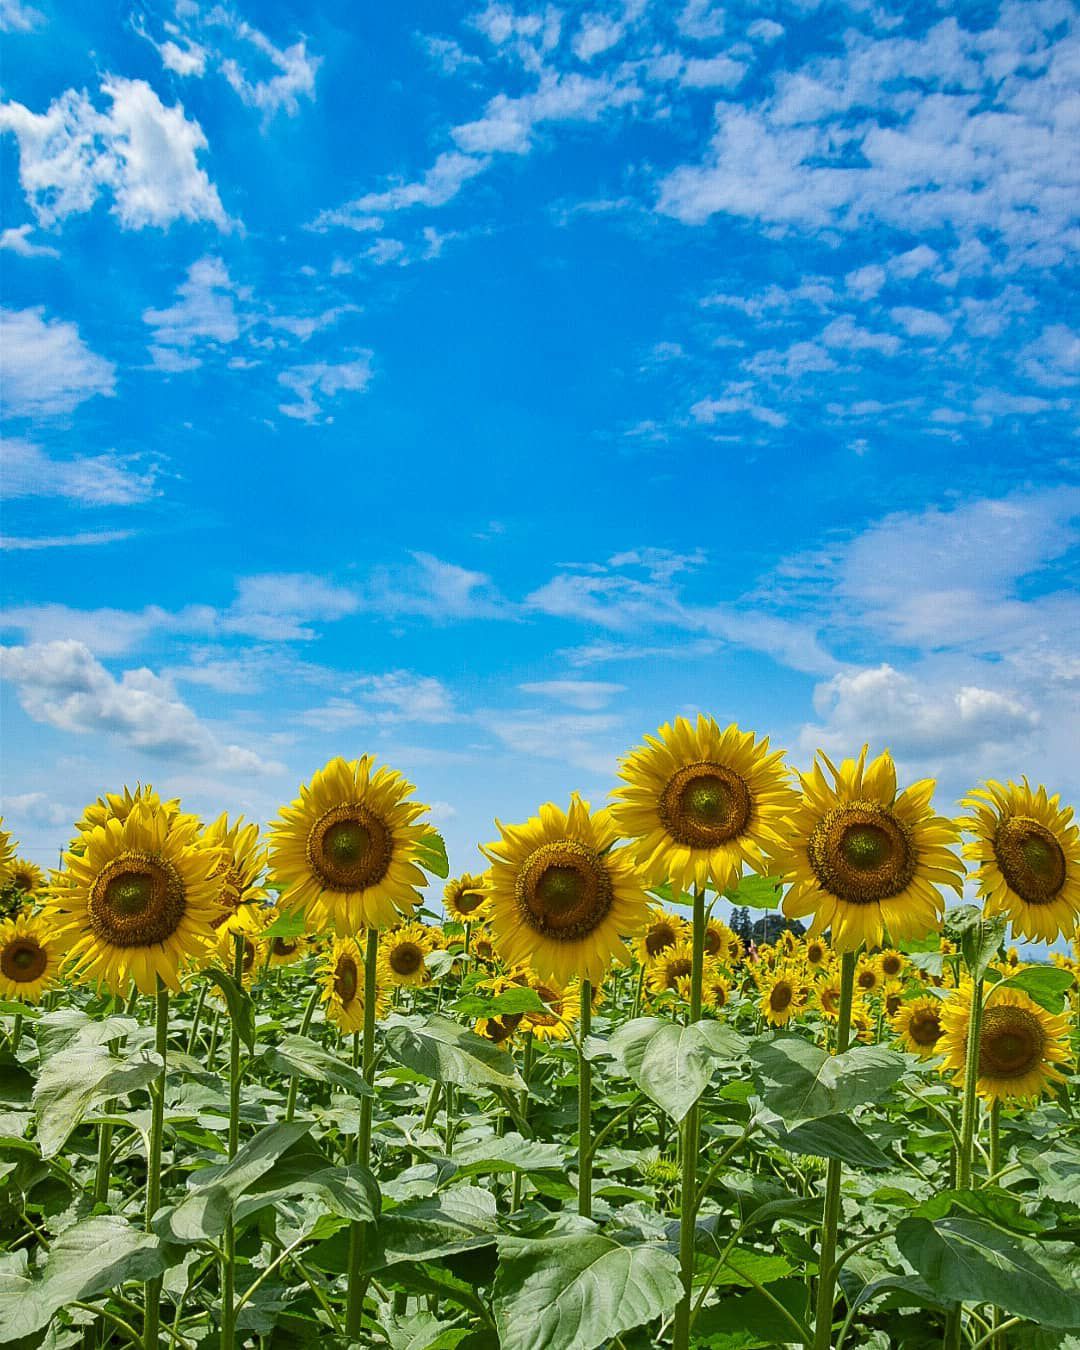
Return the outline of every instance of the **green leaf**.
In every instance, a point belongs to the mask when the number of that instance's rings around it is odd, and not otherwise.
[[[619,1027],[610,1040],[609,1049],[638,1087],[676,1122],[681,1121],[704,1091],[717,1067],[738,1058],[746,1048],[743,1039],[720,1022],[708,1020],[684,1026],[658,1018],[646,1017],[631,1020]]]
[[[671,1312],[681,1292],[677,1259],[660,1245],[621,1243],[591,1226],[563,1223],[548,1235],[533,1239],[504,1235],[499,1237],[499,1262],[494,1291],[494,1307],[502,1350],[590,1350],[610,1343],[612,1337]]]
[[[488,997],[475,993],[465,995],[454,1004],[454,1010],[466,1018],[484,1018],[507,1014],[544,1013],[545,1005],[535,990],[527,987],[516,987]]]
[[[752,874],[742,877],[736,888],[723,892],[724,896],[733,906],[767,910],[775,908],[781,897],[782,880],[778,877],[765,877]]]
[[[254,1008],[250,995],[225,971],[210,967],[202,970],[200,974],[218,985],[225,999],[230,1017],[237,1027],[241,1039],[251,1054],[255,1052],[255,1027]]]
[[[735,1247],[717,1274],[715,1282],[718,1286],[730,1285],[751,1288],[754,1282],[765,1285],[791,1274],[793,1270],[792,1264],[782,1255],[768,1253],[749,1248]]]
[[[1065,994],[1075,981],[1072,973],[1066,970],[1049,966],[1034,966],[1016,972],[1003,979],[997,988],[1009,987],[1018,988],[1027,993],[1032,999],[1050,1012],[1058,1013],[1062,1010]]]
[[[560,1144],[531,1139],[526,1139],[515,1131],[500,1137],[492,1136],[471,1140],[458,1140],[455,1145],[453,1158],[446,1161],[456,1168],[459,1176],[514,1172],[565,1171],[569,1152]]]
[[[445,842],[442,836],[431,828],[415,846],[415,860],[421,867],[442,879],[449,878],[449,866]]]
[[[270,925],[263,930],[262,937],[271,939],[277,937],[285,939],[300,937],[306,934],[307,928],[303,911],[299,909],[284,909]]]
[[[754,1347],[771,1347],[795,1342],[796,1333],[792,1324],[765,1295],[753,1288],[724,1298],[702,1309],[694,1324],[693,1343],[709,1350],[750,1350]],[[772,1299],[780,1303],[800,1324],[806,1316],[807,1304],[806,1284],[800,1279],[786,1279],[775,1283],[768,1289]]]
[[[857,1169],[882,1170],[891,1167],[895,1161],[872,1141],[850,1117],[843,1115],[832,1115],[804,1122],[790,1131],[776,1130],[777,1145],[786,1151],[796,1154],[838,1159]]]
[[[403,1066],[438,1082],[477,1088],[522,1090],[524,1086],[511,1058],[505,1051],[446,1018],[434,1015],[427,1019],[403,1018],[389,1025],[385,1033],[385,1045],[390,1054]]]
[[[937,1192],[913,1210],[913,1216],[933,1220],[944,1218],[955,1210],[990,1221],[1001,1227],[1022,1233],[1039,1234],[1045,1230],[1046,1225],[1025,1215],[1020,1199],[1016,1195],[998,1187],[989,1186],[976,1190],[948,1190]]]
[[[945,918],[944,929],[947,936],[958,943],[961,953],[972,979],[982,979],[990,963],[995,959],[1005,937],[1006,921],[1002,916],[985,917],[976,906],[964,905],[948,911]]]
[[[756,1043],[750,1051],[755,1065],[755,1078],[761,1088],[766,1106],[789,1123],[845,1113],[859,1104],[881,1101],[904,1071],[904,1061],[889,1048],[877,1046],[857,1046],[841,1055],[833,1055],[795,1035],[778,1035],[774,1040]]]
[[[947,1219],[934,1223],[922,1218],[905,1218],[895,1233],[897,1246],[932,1291],[944,1300],[992,1303],[1011,1314],[1030,1319],[1043,1326],[1073,1328],[1080,1326],[1080,1285],[1070,1270],[1036,1242],[1006,1233],[995,1226],[975,1219]]]
[[[345,1061],[309,1037],[291,1034],[286,1036],[278,1045],[266,1048],[259,1057],[268,1067],[286,1076],[297,1076],[338,1087],[356,1096],[372,1096],[372,1090],[358,1071]]]
[[[0,1015],[13,1015],[22,1017],[26,1020],[36,1020],[42,1016],[41,1011],[32,1005],[10,1000],[0,1000]]]
[[[24,1253],[0,1256],[0,1346],[42,1331],[57,1312],[77,1301],[87,1301],[112,1291],[126,1281],[148,1281],[163,1272],[166,1262],[159,1238],[134,1228],[120,1217],[110,1215],[85,1219],[56,1236],[39,1270],[29,1271]]]
[[[257,1189],[240,1197],[233,1208],[237,1224],[261,1209],[282,1201],[307,1196],[316,1198],[328,1213],[356,1222],[374,1222],[380,1213],[380,1192],[374,1176],[363,1166],[356,1164],[346,1167],[329,1167],[304,1175],[292,1177],[268,1189],[262,1187],[277,1180],[278,1167],[273,1168],[263,1176]]]
[[[33,1096],[38,1143],[44,1158],[51,1158],[59,1152],[69,1136],[92,1107],[110,1098],[124,1096],[146,1086],[160,1076],[163,1064],[156,1054],[145,1051],[119,1058],[102,1045],[87,1045],[76,1040],[47,1060],[41,1068]]]
[[[190,1243],[219,1236],[223,1232],[236,1201],[265,1174],[269,1173],[281,1157],[308,1134],[310,1123],[282,1122],[264,1128],[239,1150],[235,1157],[225,1165],[210,1167],[196,1174],[188,1195],[175,1206],[160,1212],[154,1222],[154,1229],[162,1238],[181,1243]]]
[[[470,1184],[450,1188],[436,1196],[409,1201],[381,1215],[375,1231],[375,1240],[367,1257],[365,1268],[368,1273],[402,1262],[433,1261],[494,1242],[498,1221],[494,1195],[490,1192]]]

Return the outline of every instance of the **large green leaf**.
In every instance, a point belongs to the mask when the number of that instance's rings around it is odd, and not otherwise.
[[[675,1121],[680,1121],[703,1093],[717,1067],[738,1058],[745,1048],[743,1039],[720,1022],[707,1020],[685,1026],[657,1018],[648,1017],[631,1020],[620,1027],[610,1039],[609,1048],[636,1085]]]
[[[339,1056],[327,1050],[317,1042],[306,1036],[287,1035],[280,1043],[263,1051],[260,1057],[271,1069],[288,1076],[299,1076],[338,1087],[354,1095],[372,1095],[372,1090],[359,1072]]]
[[[948,911],[945,919],[944,930],[947,936],[958,944],[969,973],[974,980],[982,979],[991,961],[995,959],[1004,939],[1007,921],[1001,916],[986,917],[976,906],[962,905]]]
[[[203,977],[217,984],[225,999],[230,1017],[237,1028],[241,1039],[251,1054],[255,1052],[255,1024],[254,1007],[250,994],[226,972],[209,966],[200,972]]]
[[[159,1213],[154,1223],[155,1231],[168,1240],[181,1243],[191,1243],[218,1236],[223,1232],[236,1201],[263,1176],[271,1171],[286,1152],[304,1138],[310,1128],[310,1122],[282,1122],[265,1128],[239,1150],[235,1157],[225,1165],[210,1167],[196,1174],[189,1194],[176,1205]]]
[[[779,877],[766,877],[755,875],[748,875],[741,878],[736,887],[724,892],[724,896],[733,906],[755,909],[773,909],[780,902],[782,881]]]
[[[995,1226],[976,1219],[945,1219],[934,1223],[922,1218],[905,1218],[897,1228],[896,1245],[933,1292],[944,1300],[992,1303],[1010,1313],[1049,1327],[1074,1328],[1080,1325],[1080,1283],[1065,1263],[1034,1241],[1006,1233]]]
[[[791,1322],[775,1304],[779,1303],[800,1323],[806,1314],[807,1294],[805,1282],[798,1279],[785,1279],[772,1284],[768,1292],[770,1297],[755,1289],[727,1295],[711,1305],[704,1307],[694,1323],[694,1344],[702,1347],[749,1350],[753,1347],[768,1347],[795,1343],[797,1333]]]
[[[876,1046],[857,1046],[841,1055],[833,1055],[798,1036],[780,1035],[769,1041],[758,1042],[751,1050],[757,1080],[767,1106],[789,1123],[844,1113],[858,1105],[883,1099],[893,1084],[904,1073],[904,1061],[889,1048]]]
[[[833,1115],[803,1122],[789,1131],[776,1128],[775,1135],[778,1145],[786,1151],[796,1154],[838,1159],[857,1169],[880,1170],[889,1168],[895,1161],[867,1136],[856,1122],[844,1115]]]
[[[57,1051],[42,1066],[33,1095],[38,1143],[44,1158],[54,1157],[60,1151],[70,1134],[93,1106],[110,1098],[121,1097],[146,1086],[162,1074],[162,1062],[156,1054],[145,1050],[119,1057],[100,1044],[86,1044],[74,1037],[64,1048]]]
[[[436,830],[429,830],[415,847],[416,860],[422,868],[443,879],[449,877],[449,865],[445,842],[441,835]]]
[[[367,1255],[366,1270],[373,1271],[402,1262],[432,1261],[494,1242],[497,1229],[497,1214],[494,1197],[491,1192],[472,1185],[453,1186],[436,1196],[409,1201],[382,1215],[375,1230],[375,1240]]]
[[[1053,966],[1033,966],[1016,972],[1000,982],[995,988],[1017,988],[1027,993],[1031,998],[1049,1011],[1059,1013],[1063,1006],[1065,993],[1075,982],[1071,972]]]
[[[522,1090],[524,1085],[509,1055],[503,1050],[447,1018],[435,1015],[426,1019],[401,1019],[387,1027],[385,1034],[385,1046],[398,1062],[429,1079],[469,1087]]]
[[[42,1265],[32,1272],[28,1269],[24,1252],[0,1257],[0,1346],[42,1331],[57,1312],[77,1301],[86,1301],[108,1293],[128,1280],[147,1281],[164,1271],[166,1263],[159,1238],[134,1228],[118,1216],[107,1215],[83,1220],[56,1236]]]
[[[504,1235],[499,1238],[499,1263],[494,1292],[494,1306],[502,1350],[589,1350],[610,1343],[612,1337],[672,1311],[681,1293],[677,1258],[658,1244],[622,1243],[591,1226],[564,1223],[542,1238],[526,1238]]]
[[[457,1170],[459,1176],[512,1172],[562,1171],[567,1167],[568,1150],[560,1144],[525,1138],[516,1132],[511,1132],[499,1137],[492,1135],[474,1139],[460,1139],[455,1144],[453,1158],[446,1161]]]
[[[236,1200],[233,1213],[237,1224],[259,1210],[279,1202],[304,1197],[314,1197],[325,1212],[358,1222],[373,1222],[378,1218],[380,1205],[379,1187],[372,1174],[360,1164],[345,1167],[326,1167],[313,1172],[306,1170],[303,1174],[279,1178],[280,1167],[276,1166],[259,1179],[259,1184]]]
[[[34,1036],[42,1063],[64,1049],[75,1044],[104,1046],[110,1042],[134,1038],[152,1039],[153,1033],[149,1028],[142,1028],[134,1018],[111,1016],[95,1020],[80,1008],[66,1007],[54,1010],[42,1016],[35,1026]]]

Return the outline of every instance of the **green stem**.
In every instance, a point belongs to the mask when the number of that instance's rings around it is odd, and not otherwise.
[[[322,991],[320,985],[316,983],[311,992],[299,1029],[299,1036],[307,1036]],[[295,1075],[291,1077],[288,1091],[285,1120],[292,1121],[295,1113],[299,1076]]]
[[[163,1140],[169,1000],[169,991],[158,977],[155,1015],[155,1048],[162,1064],[160,1077],[151,1086],[151,1113],[146,1198],[145,1227],[148,1233],[152,1231],[152,1219],[160,1205],[162,1144]],[[145,1285],[144,1342],[145,1350],[157,1350],[159,1343],[160,1301],[163,1277],[159,1275]]]
[[[676,1308],[673,1329],[673,1350],[688,1350],[692,1317],[693,1283],[695,1258],[696,1220],[698,1209],[697,1178],[697,1163],[700,1144],[700,1110],[696,1101],[685,1114],[680,1133],[682,1170],[679,1201],[680,1211],[679,1255],[682,1296]],[[702,984],[706,922],[705,891],[695,885],[693,903],[692,961],[691,965],[689,1023],[700,1021],[702,1009]]]
[[[234,1350],[235,1332],[235,1281],[236,1237],[235,1226],[230,1214],[223,1235],[223,1251],[221,1285],[221,1350]],[[240,1062],[240,1030],[235,1018],[230,1020],[229,1098],[228,1158],[234,1158],[239,1148]],[[242,988],[245,939],[243,933],[234,933],[233,977],[238,987]]]
[[[586,978],[580,982],[581,1010],[578,1052],[578,1211],[582,1217],[592,1218],[592,1184],[593,1156],[591,1144],[592,1074],[591,1065],[585,1055],[585,1042],[590,1033],[592,1005],[592,981]]]
[[[361,1274],[369,1226],[357,1220],[350,1223],[349,1240],[346,1317],[346,1337],[352,1341],[358,1338],[361,1328],[367,1281]],[[369,928],[366,941],[362,1072],[369,1088],[373,1088],[373,1068],[375,1060],[375,1016],[377,993],[377,972],[379,933],[376,928]],[[371,1152],[373,1097],[365,1094],[361,1099],[357,1157],[361,1167],[370,1168]]]
[[[828,1161],[820,1250],[814,1329],[813,1350],[830,1350],[835,1296],[837,1232],[841,1207],[842,1163],[835,1158]],[[836,1047],[837,1054],[845,1053],[849,1044],[856,960],[856,952],[843,953],[841,960],[841,985],[838,1015]]]
[[[970,1188],[974,1142],[979,1103],[977,1089],[983,1003],[983,980],[972,981],[965,1063],[965,1072],[959,1145],[957,1150],[956,1187],[961,1190]],[[943,1343],[947,1350],[959,1350],[963,1337],[963,1305],[959,1302],[947,1316]]]
[[[16,1059],[21,1037],[24,1019],[22,1013],[18,1013],[14,1016],[11,1034],[11,1056]]]
[[[201,980],[187,1043],[186,1051],[189,1056],[193,1055],[197,1041],[197,1036],[208,988],[209,981]]]
[[[520,1112],[523,1119],[528,1119],[529,1085],[532,1068],[534,1052],[534,1035],[530,1032],[526,1032],[523,1055],[522,1076],[525,1087],[521,1095]],[[521,1205],[523,1181],[523,1173],[519,1170],[514,1173],[512,1189],[511,1212],[516,1212]]]
[[[992,1103],[989,1114],[990,1148],[990,1164],[989,1169],[992,1176],[1001,1171],[1000,1098],[995,1098]],[[993,1335],[989,1343],[992,1350],[1006,1350],[1006,1335],[1002,1328],[1004,1319],[1002,1310],[995,1305],[991,1311]]]

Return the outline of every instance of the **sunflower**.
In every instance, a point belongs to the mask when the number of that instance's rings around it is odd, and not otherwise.
[[[718,1011],[729,1004],[732,985],[730,979],[717,968],[711,968],[704,971],[703,986],[703,1000],[706,1005]]]
[[[821,938],[814,938],[807,941],[804,951],[804,959],[806,964],[813,972],[818,973],[829,966],[831,955],[827,944]]]
[[[45,886],[45,876],[41,868],[29,860],[16,857],[10,865],[7,883],[22,894],[25,901],[32,900]]]
[[[614,847],[620,833],[608,811],[590,812],[588,804],[573,793],[567,814],[550,802],[541,807],[539,815],[519,826],[498,825],[503,837],[482,850],[492,863],[488,883],[491,900],[491,924],[500,954],[510,965],[528,965],[542,978],[566,986],[574,976],[599,984],[613,960],[624,964],[630,956],[621,938],[635,936],[647,922],[648,908],[641,877],[626,848]]]
[[[219,849],[220,859],[215,875],[219,886],[219,911],[212,924],[216,928],[229,919],[232,930],[256,934],[264,929],[268,915],[263,910],[268,893],[261,883],[267,860],[266,850],[259,843],[259,827],[254,824],[244,825],[242,816],[230,827],[227,814],[223,812],[206,830],[204,836],[207,843]]]
[[[81,818],[74,824],[78,835],[90,833],[93,829],[106,824],[110,818],[124,822],[137,804],[163,813],[171,820],[181,814],[179,798],[163,801],[150,784],[137,784],[134,793],[125,785],[122,794],[107,793],[86,807]],[[196,821],[195,817],[187,818]]]
[[[3,817],[0,815],[0,888],[9,885],[11,868],[16,856],[16,847],[9,832],[3,829]]]
[[[234,973],[236,965],[236,936],[242,937],[243,949],[241,964],[241,983],[246,987],[250,985],[265,964],[266,950],[252,934],[234,926],[234,920],[227,920],[217,928],[208,946],[208,957],[212,964],[225,969],[230,974]]]
[[[741,941],[728,925],[718,919],[711,917],[707,920],[704,938],[704,949],[706,956],[712,957],[729,965],[741,955]]]
[[[269,964],[273,967],[280,967],[293,964],[302,959],[308,954],[307,941],[304,936],[275,936],[267,939]]]
[[[17,917],[0,922],[0,997],[37,1003],[46,989],[55,982],[61,964],[62,946],[42,918],[21,914]]]
[[[850,1023],[852,1038],[861,1042],[872,1043],[876,1038],[876,1018],[871,1012],[867,1004],[857,996],[853,998]]]
[[[993,989],[983,1010],[979,1041],[979,1059],[976,1092],[986,1101],[1037,1097],[1052,1091],[1052,1085],[1064,1081],[1065,1076],[1056,1066],[1069,1060],[1069,1028],[1066,1016],[1051,1014],[1018,988]],[[937,1050],[944,1055],[941,1072],[953,1074],[952,1083],[962,1088],[965,1078],[965,1063],[970,1021],[970,985],[965,982],[957,993],[945,1001],[941,1016],[943,1032]]]
[[[68,959],[76,977],[108,988],[113,993],[125,993],[132,981],[142,994],[154,993],[158,980],[177,992],[181,967],[203,954],[217,907],[218,884],[214,875],[220,859],[219,851],[201,841],[194,816],[173,814],[139,804],[122,820],[112,816],[80,839],[82,851],[66,853],[65,884],[52,893],[48,912],[58,934],[71,943]]]
[[[474,1024],[474,1034],[503,1046],[512,1039],[520,1027],[525,1015],[520,1013],[501,1013],[497,1015],[479,1018]],[[504,975],[497,975],[479,984],[494,996],[511,989],[521,987],[526,981],[526,977],[520,971],[512,977]]]
[[[487,897],[485,892],[483,876],[466,873],[447,882],[443,897],[445,910],[453,920],[462,923],[472,923],[485,916],[487,909]]]
[[[379,950],[379,985],[422,986],[428,978],[426,958],[435,948],[435,944],[426,925],[415,921],[396,928],[386,935]]]
[[[814,1001],[819,1011],[829,1020],[836,1021],[839,1016],[839,1012],[841,992],[841,983],[839,974],[833,972],[818,982],[815,989]]]
[[[957,822],[976,837],[963,848],[964,855],[978,863],[974,874],[987,914],[1004,914],[1011,922],[1016,936],[1052,943],[1059,934],[1070,938],[1076,930],[1080,907],[1080,829],[1073,821],[1072,807],[1061,808],[1059,794],[1049,798],[1043,785],[1033,791],[1025,777],[1020,784],[988,781],[985,789],[976,789],[961,803],[974,814]]]
[[[322,983],[326,1017],[343,1032],[362,1032],[364,1019],[364,958],[355,938],[333,938],[317,974]],[[384,991],[378,989],[374,1011],[377,1017],[385,1013],[388,1003]]]
[[[945,884],[962,893],[963,865],[948,847],[959,839],[955,824],[931,812],[932,779],[923,780],[897,793],[895,766],[887,751],[867,764],[865,745],[857,761],[845,760],[838,770],[822,752],[811,773],[800,777],[803,796],[770,862],[792,883],[782,905],[788,917],[814,916],[807,937],[814,938],[830,927],[833,947],[842,952],[880,945],[886,928],[893,939],[919,938],[940,925],[944,904],[936,886]],[[822,762],[833,778],[829,784]]]
[[[880,952],[876,956],[882,976],[887,983],[891,984],[901,980],[907,968],[907,963],[903,954],[895,949],[887,948]]]
[[[1015,946],[1010,946],[1007,950],[1005,961],[1003,964],[1014,970],[1021,967],[1023,963],[1020,960],[1018,950]]]
[[[890,1025],[907,1050],[923,1058],[928,1058],[936,1053],[936,1048],[943,1031],[941,1018],[942,1000],[930,995],[926,995],[903,1002],[890,1018]]]
[[[757,873],[767,871],[763,846],[771,841],[795,802],[782,750],[769,754],[767,738],[758,742],[752,732],[742,732],[734,723],[722,731],[713,719],[700,714],[696,727],[682,717],[665,726],[625,758],[619,774],[628,785],[615,790],[612,810],[620,833],[635,840],[636,855],[651,882],[667,879],[682,892],[708,885],[721,892],[734,888],[746,864]]]
[[[795,972],[788,967],[779,966],[759,981],[759,1009],[766,1022],[773,1026],[785,1026],[797,1012],[800,1004],[800,982]]]
[[[399,773],[387,767],[373,768],[373,757],[367,754],[358,760],[334,759],[314,775],[310,785],[301,785],[299,799],[280,809],[280,818],[271,825],[270,863],[273,876],[287,892],[286,904],[302,909],[309,927],[317,932],[331,925],[341,937],[368,927],[386,928],[397,922],[401,913],[411,914],[421,898],[417,889],[427,881],[417,862],[419,843],[428,835],[428,826],[416,823],[426,807],[407,799],[413,788]]]
[[[581,1013],[580,986],[576,983],[567,986],[565,990],[541,980],[534,976],[528,976],[528,986],[533,989],[549,1011],[541,1013],[526,1013],[523,1018],[523,1029],[530,1031],[539,1040],[564,1040],[570,1036],[569,1024],[577,1022]]]
[[[692,943],[682,939],[673,946],[665,948],[647,967],[646,983],[650,992],[655,995],[672,992],[685,999],[689,999],[693,957]]]
[[[863,957],[858,963],[855,980],[855,989],[859,995],[864,997],[880,992],[885,981],[877,957]]]
[[[685,919],[676,914],[651,906],[648,911],[647,924],[637,944],[638,958],[644,964],[656,959],[665,950],[682,940],[688,940],[692,929]]]
[[[493,964],[497,959],[495,947],[489,931],[485,929],[478,934],[474,934],[471,946],[471,953],[474,959],[486,965]]]

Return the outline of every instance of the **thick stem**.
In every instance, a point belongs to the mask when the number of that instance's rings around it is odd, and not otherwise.
[[[683,1293],[675,1312],[673,1335],[674,1350],[686,1350],[690,1343],[697,1211],[697,1162],[700,1143],[700,1112],[696,1101],[686,1113],[680,1130],[681,1163],[679,1260]],[[702,985],[706,921],[704,889],[695,886],[693,906],[693,925],[689,1023],[700,1021],[702,1008]]]
[[[193,1054],[196,1044],[209,983],[207,980],[202,980],[200,984],[188,1037],[186,1051],[189,1056]]]
[[[837,1159],[830,1159],[828,1163],[820,1249],[813,1350],[830,1350],[835,1296],[837,1232],[841,1207],[842,1163]],[[849,1044],[856,960],[856,952],[844,952],[841,961],[841,986],[837,1028],[836,1051],[840,1055],[847,1050]]]
[[[369,1225],[354,1220],[350,1225],[346,1315],[346,1336],[351,1339],[358,1338],[361,1328],[367,1281],[361,1274]],[[375,1021],[379,932],[371,927],[367,933],[364,986],[362,1072],[368,1087],[373,1088],[372,1080],[375,1055]],[[371,1151],[373,1097],[365,1094],[361,1099],[357,1155],[359,1165],[370,1168]]]
[[[161,1076],[151,1087],[151,1121],[149,1145],[146,1198],[145,1227],[148,1233],[152,1231],[152,1219],[160,1205],[161,1185],[161,1165],[164,1119],[169,993],[159,976],[155,1014],[155,1049],[162,1062]],[[163,1277],[159,1275],[145,1285],[144,1350],[157,1350],[159,1338],[160,1301]]]
[[[526,1120],[528,1115],[529,1088],[534,1052],[534,1035],[530,1032],[526,1032],[523,1056],[522,1076],[525,1088],[521,1095],[520,1112],[522,1120]],[[511,1212],[516,1212],[520,1206],[522,1197],[523,1174],[519,1171],[515,1171],[513,1179],[512,1192]]]
[[[1000,1128],[1000,1099],[995,1099],[990,1108],[989,1116],[990,1132],[990,1175],[996,1177],[1002,1166]],[[992,1327],[994,1334],[989,1342],[990,1350],[1006,1350],[1006,1333],[1002,1328],[1004,1317],[1001,1309],[995,1305],[992,1310]]]
[[[299,1031],[299,1036],[306,1036],[310,1028],[319,999],[322,991],[320,985],[316,984],[313,988],[304,1012]],[[289,1121],[293,1120],[295,1113],[299,1076],[295,1074],[290,1080],[287,1099],[285,1120]]]
[[[578,1212],[582,1217],[592,1218],[592,1182],[593,1160],[591,1140],[592,1074],[591,1064],[585,1056],[585,1042],[591,1032],[592,992],[592,981],[586,978],[580,984],[581,1009],[578,1048]]]
[[[11,1034],[11,1053],[13,1058],[16,1058],[21,1038],[24,1018],[22,1013],[16,1013],[13,1020],[13,1024]]]
[[[236,1241],[235,1226],[230,1215],[224,1230],[221,1288],[221,1350],[234,1350],[235,1330],[235,1273]],[[230,1019],[229,1096],[228,1157],[232,1160],[239,1148],[240,1059],[240,1031],[235,1019]],[[245,940],[242,933],[234,933],[234,946],[233,977],[238,987],[242,987]]]

